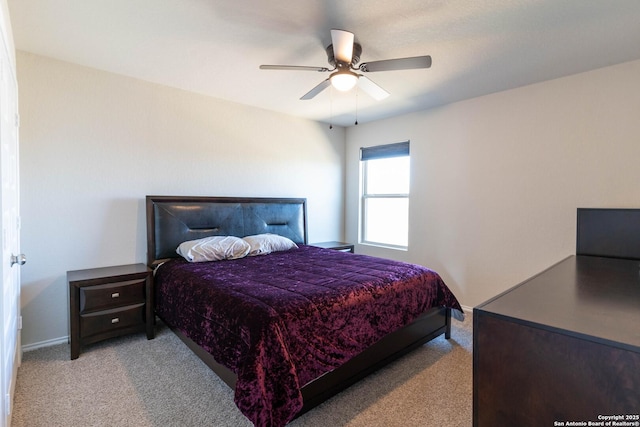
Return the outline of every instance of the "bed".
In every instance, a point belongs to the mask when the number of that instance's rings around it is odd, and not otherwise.
[[[155,314],[166,324],[223,380],[235,391],[235,404],[257,426],[282,426],[367,375],[437,336],[450,337],[452,312],[462,318],[461,306],[438,274],[425,267],[311,246],[307,241],[306,198],[260,198],[147,196],[148,265],[154,269]],[[250,241],[256,235],[269,238],[281,236],[295,245],[269,253],[208,262],[189,262],[175,252],[181,244],[215,236],[235,236]]]

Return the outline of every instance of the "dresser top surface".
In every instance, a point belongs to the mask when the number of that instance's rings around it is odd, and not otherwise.
[[[525,323],[534,323],[547,328],[590,337],[640,349],[640,261],[588,256],[571,256],[533,277],[477,307],[477,311],[509,317]]]

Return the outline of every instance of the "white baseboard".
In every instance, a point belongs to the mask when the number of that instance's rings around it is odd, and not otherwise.
[[[25,352],[31,351],[40,348],[47,347],[60,344],[65,344],[69,342],[69,336],[65,336],[63,337],[57,338],[39,342],[22,346],[22,351]]]
[[[462,308],[464,313],[469,314],[471,315],[473,312],[473,307],[469,307],[464,305],[461,305]]]

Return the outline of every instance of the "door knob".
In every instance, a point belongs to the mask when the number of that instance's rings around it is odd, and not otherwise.
[[[11,258],[10,261],[12,267],[15,264],[24,265],[26,262],[26,257],[24,254],[20,254],[18,255],[11,255]]]

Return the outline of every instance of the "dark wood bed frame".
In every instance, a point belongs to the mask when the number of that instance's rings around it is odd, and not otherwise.
[[[270,233],[283,235],[300,244],[307,244],[306,198],[252,198],[218,197],[154,196],[146,196],[148,265],[152,268],[168,258],[176,257],[175,248],[183,241],[215,235],[234,235],[240,237],[253,234]],[[451,335],[451,309],[442,307],[430,309],[412,323],[390,334],[342,366],[303,386],[302,391],[304,405],[298,416],[318,405],[366,376],[425,343],[443,334],[448,340]],[[216,362],[213,356],[171,325],[166,325],[230,387],[235,389],[236,375],[226,367]]]

